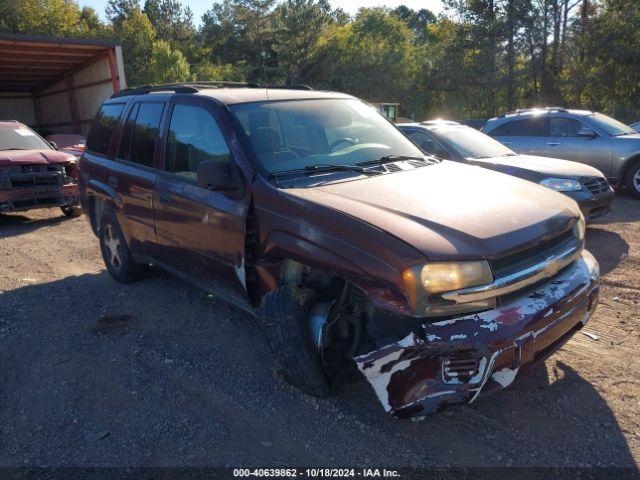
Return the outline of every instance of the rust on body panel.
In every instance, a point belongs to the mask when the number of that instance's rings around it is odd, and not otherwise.
[[[449,405],[472,402],[480,393],[507,387],[535,361],[554,351],[587,321],[597,302],[599,273],[597,263],[590,253],[584,252],[581,259],[566,269],[552,281],[498,308],[485,312],[421,325],[423,332],[412,332],[401,340],[355,358],[359,369],[371,385],[386,411],[401,416],[435,412]],[[444,362],[461,357],[477,360],[477,372],[470,372],[467,377],[445,377]]]

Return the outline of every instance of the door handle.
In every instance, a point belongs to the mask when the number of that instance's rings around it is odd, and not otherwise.
[[[560,144],[560,142],[548,142],[547,145],[550,146],[559,146]]]
[[[108,185],[114,189],[118,187],[118,178],[114,176],[109,176],[107,180]]]

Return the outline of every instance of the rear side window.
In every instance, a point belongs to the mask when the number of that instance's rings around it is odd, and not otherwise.
[[[154,165],[154,159],[155,149],[159,134],[160,123],[164,107],[164,103],[139,103],[132,109],[131,114],[125,126],[121,148],[122,158],[134,163],[150,167]],[[127,153],[127,142],[129,144]]]
[[[230,161],[230,151],[222,133],[216,121],[210,112],[198,106],[177,104],[173,110],[167,141],[166,170],[178,174],[196,179],[199,162],[209,160],[226,163]]]
[[[543,136],[543,117],[531,117],[526,119],[514,120],[506,123],[489,132],[489,136],[525,136],[538,137]]]
[[[98,112],[95,118],[87,138],[86,149],[91,152],[103,155],[107,153],[111,140],[115,131],[118,119],[124,108],[124,104],[108,104],[102,106]]]

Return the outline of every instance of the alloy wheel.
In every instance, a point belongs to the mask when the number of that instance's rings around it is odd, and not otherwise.
[[[114,269],[119,270],[122,265],[122,248],[119,235],[112,224],[106,224],[104,231],[104,243],[108,259],[111,265]]]

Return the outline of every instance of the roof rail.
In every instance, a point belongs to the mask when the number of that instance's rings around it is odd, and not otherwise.
[[[185,82],[147,85],[143,86],[124,89],[112,95],[111,98],[116,98],[125,96],[140,95],[156,92],[171,91],[175,93],[198,93],[202,88],[223,87],[267,88],[273,89],[314,90],[310,86],[302,84],[298,85],[270,85],[262,86],[258,83],[252,82],[212,81],[195,81],[193,82]]]
[[[567,108],[561,107],[530,107],[532,108],[519,109],[511,111],[506,112],[498,116],[497,118],[502,118],[508,115],[514,115],[518,114],[532,111],[537,110],[554,111],[563,112],[568,112]]]

